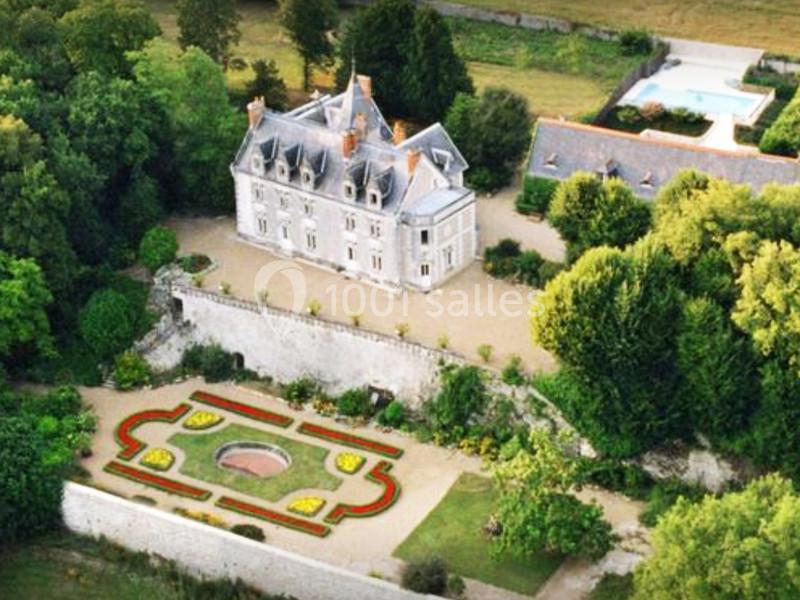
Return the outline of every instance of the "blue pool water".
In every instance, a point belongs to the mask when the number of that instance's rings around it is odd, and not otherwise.
[[[728,114],[740,117],[748,117],[757,106],[760,99],[701,91],[687,90],[681,91],[664,88],[654,82],[645,86],[635,98],[635,104],[640,106],[645,103],[651,101],[659,102],[668,108],[685,108],[689,110],[705,114]]]

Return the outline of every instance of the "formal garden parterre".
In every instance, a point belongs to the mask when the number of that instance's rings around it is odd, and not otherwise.
[[[128,461],[138,456],[143,470],[113,459],[102,468],[107,473],[174,496],[205,502],[211,500],[219,508],[320,538],[326,537],[346,517],[366,518],[381,514],[393,506],[400,496],[400,482],[388,472],[403,454],[402,449],[386,443],[305,421],[296,426],[292,417],[198,389],[189,395],[189,402],[182,402],[173,408],[156,408],[135,412],[121,421],[114,429],[115,442],[119,446],[118,459]],[[355,478],[370,459],[345,448],[353,448],[382,457],[363,475],[363,479],[376,485],[376,500],[355,502],[337,492],[346,478]],[[149,442],[145,425],[156,423],[169,426],[167,441]],[[332,449],[304,441],[304,436],[332,444]],[[226,412],[252,423],[252,427],[239,422],[229,422]],[[215,492],[211,488],[227,490],[241,497]],[[334,507],[323,516],[322,510],[331,501]],[[204,409],[202,405],[214,407],[214,412]],[[300,435],[289,438],[287,430]]]

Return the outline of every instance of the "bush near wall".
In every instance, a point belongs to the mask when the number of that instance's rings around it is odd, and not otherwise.
[[[758,147],[762,152],[794,157],[800,153],[800,89],[791,101],[781,113],[772,125],[765,132]]]
[[[546,215],[553,195],[558,185],[558,180],[530,175],[526,175],[524,179],[522,191],[517,197],[515,204],[516,209],[519,213],[527,215],[532,214]]]

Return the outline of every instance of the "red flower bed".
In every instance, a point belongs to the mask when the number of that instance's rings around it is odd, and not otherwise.
[[[311,436],[347,446],[353,447],[385,456],[389,458],[400,458],[403,453],[402,449],[354,435],[305,422],[298,428],[298,432]]]
[[[117,427],[115,431],[115,438],[117,442],[123,449],[118,455],[118,458],[125,460],[130,460],[145,448],[146,444],[137,439],[132,436],[132,431],[139,426],[145,423],[153,421],[174,423],[182,417],[191,409],[191,405],[182,403],[172,410],[148,410],[133,414],[122,421]]]
[[[323,520],[326,522],[336,524],[346,517],[353,517],[360,518],[373,516],[388,510],[398,499],[400,495],[400,487],[397,481],[388,473],[393,464],[387,461],[380,461],[366,476],[367,480],[384,485],[384,491],[380,498],[369,504],[358,506],[338,503]]]
[[[329,527],[321,524],[268,509],[244,502],[236,500],[227,496],[223,496],[216,502],[216,506],[269,522],[281,526],[319,537],[326,537],[331,531]]]
[[[285,428],[292,424],[293,419],[283,415],[228,399],[203,391],[196,391],[189,397],[193,400],[263,422]]]
[[[182,483],[132,467],[128,465],[114,461],[110,461],[104,468],[106,472],[173,494],[187,497],[198,500],[206,500],[211,496],[211,492],[206,490]]]

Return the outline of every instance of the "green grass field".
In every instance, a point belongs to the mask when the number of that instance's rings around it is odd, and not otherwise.
[[[342,480],[329,473],[323,465],[329,451],[321,447],[297,441],[272,433],[235,424],[213,433],[207,434],[176,433],[167,441],[185,452],[186,459],[179,469],[181,473],[193,478],[226,487],[233,490],[274,502],[279,500],[291,492],[303,489],[337,490]],[[222,445],[234,441],[261,442],[278,446],[288,453],[292,460],[291,466],[281,474],[268,478],[249,477],[217,466],[214,457],[215,451]]]
[[[489,554],[490,543],[483,533],[482,528],[491,513],[496,494],[489,479],[473,474],[462,474],[439,504],[404,542],[395,550],[394,555],[406,561],[414,560],[430,555],[440,555],[445,561],[449,570],[460,575],[524,594],[534,595],[563,561],[560,557],[541,555],[525,559],[520,559],[508,556],[493,560]]]
[[[571,0],[455,0],[459,3],[484,8],[553,16],[577,22],[599,25],[613,28],[644,27],[659,34],[719,43],[760,47],[779,53],[800,54],[800,10],[797,0],[662,0],[655,2],[648,0]]]
[[[165,580],[154,574],[150,575],[129,569],[124,566],[108,561],[99,545],[89,540],[64,533],[57,533],[25,544],[8,548],[0,552],[0,598],[27,600],[110,600],[171,600],[176,598],[175,589]]]

